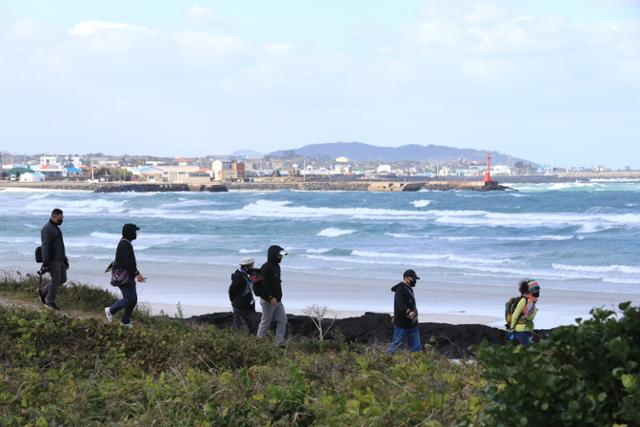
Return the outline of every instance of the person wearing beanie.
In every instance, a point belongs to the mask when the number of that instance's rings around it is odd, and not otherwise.
[[[519,289],[521,297],[513,312],[510,325],[510,331],[509,336],[511,340],[523,345],[527,345],[532,342],[534,326],[533,321],[538,311],[536,305],[540,292],[540,285],[536,280],[530,279],[525,279],[519,283]]]
[[[104,311],[108,322],[111,323],[113,319],[113,315],[123,308],[124,312],[120,325],[131,329],[132,325],[130,321],[134,309],[137,304],[137,299],[136,282],[144,282],[145,278],[140,273],[137,268],[137,263],[132,243],[137,237],[137,231],[141,229],[134,224],[127,223],[123,226],[122,233],[122,237],[116,249],[115,259],[112,265],[113,270],[124,270],[125,274],[121,284],[117,285],[121,292],[123,298],[109,307],[105,307]]]
[[[256,272],[253,266],[255,262],[253,258],[247,258],[240,261],[240,267],[231,276],[231,283],[228,291],[233,313],[233,327],[237,329],[247,328],[251,334],[255,334],[257,330],[255,303],[253,296],[252,287],[254,280],[256,280]]]
[[[414,270],[406,270],[403,274],[403,281],[392,287],[391,289],[394,294],[394,314],[393,318],[394,330],[393,338],[387,349],[387,353],[391,354],[397,351],[403,344],[407,344],[411,352],[421,352],[422,348],[418,324],[418,312],[413,289],[420,279]]]

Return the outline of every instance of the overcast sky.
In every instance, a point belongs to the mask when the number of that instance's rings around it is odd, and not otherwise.
[[[16,153],[59,152],[94,152],[194,156],[248,149],[265,152],[322,142],[359,141],[377,145],[430,144],[496,150],[544,164],[570,166],[604,164],[614,167],[640,167],[640,0],[431,1],[313,0],[198,1],[116,0],[0,0],[0,149]]]

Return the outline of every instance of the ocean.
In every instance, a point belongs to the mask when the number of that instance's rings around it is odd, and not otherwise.
[[[208,286],[226,290],[227,283],[209,283],[207,277],[227,277],[241,258],[255,257],[258,264],[264,262],[268,245],[283,245],[289,253],[282,265],[284,278],[288,271],[320,281],[337,277],[366,291],[366,283],[396,283],[405,269],[414,268],[426,283],[468,285],[470,290],[485,286],[503,286],[514,289],[519,278],[532,277],[542,282],[543,288],[636,296],[640,295],[640,182],[613,182],[513,185],[518,191],[478,193],[469,191],[393,193],[342,192],[297,192],[293,191],[208,193],[126,193],[98,194],[83,192],[0,191],[0,270],[36,271],[37,267],[32,261],[34,248],[39,244],[39,231],[53,208],[58,207],[65,211],[64,237],[76,280],[108,281],[101,272],[113,257],[123,223],[132,222],[142,227],[135,245],[140,270],[150,277],[185,277],[181,284],[147,295],[167,304],[177,300],[197,304],[206,299]],[[344,310],[376,308],[328,289],[307,289],[306,298],[316,291],[322,293],[326,301]]]

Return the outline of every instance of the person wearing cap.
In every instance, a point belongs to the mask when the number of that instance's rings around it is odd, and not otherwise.
[[[418,324],[418,312],[413,290],[419,278],[414,270],[406,270],[403,275],[403,281],[391,288],[394,293],[394,314],[393,318],[394,330],[394,334],[392,340],[387,349],[387,353],[393,353],[399,349],[403,344],[407,343],[411,352],[421,352],[422,348]]]
[[[248,328],[250,333],[255,334],[257,329],[257,325],[255,319],[256,314],[252,288],[253,281],[255,277],[254,262],[254,258],[247,258],[240,261],[240,267],[231,276],[231,283],[228,290],[233,312],[233,327],[237,329]]]
[[[38,289],[38,295],[43,305],[47,308],[54,310],[60,310],[55,302],[57,291],[67,280],[67,271],[69,268],[69,263],[66,253],[62,232],[60,228],[64,220],[64,215],[61,209],[55,208],[51,213],[50,220],[41,228],[42,267],[39,272],[40,276],[45,273],[49,272],[51,280],[48,284],[41,289]]]
[[[527,345],[532,342],[534,326],[533,321],[538,311],[536,305],[540,292],[540,283],[533,279],[524,279],[519,284],[519,289],[521,297],[513,312],[508,336],[512,341],[517,342],[523,345]]]
[[[261,274],[263,278],[263,289],[260,296],[260,302],[262,310],[262,317],[258,329],[257,336],[261,338],[265,337],[268,333],[273,321],[276,321],[276,331],[275,342],[278,347],[285,347],[285,338],[287,318],[284,306],[282,302],[281,272],[280,263],[282,259],[286,254],[283,248],[277,245],[271,245],[268,250],[267,262],[261,267]]]
[[[124,313],[120,324],[125,327],[131,328],[132,326],[130,319],[137,302],[136,282],[144,282],[145,278],[140,273],[137,268],[136,259],[132,243],[137,237],[137,231],[141,229],[134,224],[128,223],[123,226],[122,231],[122,238],[118,244],[116,250],[115,259],[112,265],[113,269],[123,269],[127,271],[129,278],[124,285],[118,286],[122,293],[123,298],[109,307],[105,307],[105,314],[108,322],[111,323],[113,319],[113,315],[123,308]]]

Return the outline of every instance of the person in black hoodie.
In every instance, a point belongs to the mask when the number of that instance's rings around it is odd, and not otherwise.
[[[263,278],[263,286],[260,297],[260,302],[262,310],[262,317],[258,329],[257,336],[261,338],[266,336],[269,331],[272,321],[276,322],[276,331],[275,342],[277,346],[284,347],[285,343],[285,336],[287,321],[285,309],[282,303],[281,271],[280,264],[283,257],[287,254],[281,246],[273,245],[268,248],[268,253],[267,262],[261,267],[261,274]]]
[[[416,274],[414,270],[406,270],[403,275],[403,281],[390,289],[395,293],[394,300],[394,315],[393,319],[394,327],[394,334],[392,340],[387,349],[387,353],[393,353],[399,349],[404,343],[408,344],[410,351],[419,353],[422,349],[418,324],[418,312],[414,295],[413,289],[420,278]]]
[[[231,283],[229,289],[229,297],[232,305],[233,315],[233,327],[237,329],[248,327],[250,334],[255,334],[257,327],[255,320],[255,304],[252,291],[253,277],[255,274],[253,257],[240,261],[240,267],[231,276]]]
[[[67,271],[69,268],[69,262],[66,256],[65,246],[60,225],[62,225],[64,219],[64,215],[61,209],[55,208],[52,212],[49,221],[41,228],[42,267],[40,271],[41,275],[46,272],[50,273],[51,281],[41,289],[38,289],[38,294],[41,301],[46,307],[55,310],[60,310],[55,302],[57,289],[67,281]]]
[[[135,253],[131,242],[137,238],[137,231],[141,229],[135,225],[135,224],[124,224],[122,231],[122,238],[118,244],[116,251],[115,259],[112,265],[113,270],[122,269],[127,271],[128,275],[128,279],[125,284],[118,286],[122,293],[123,298],[109,307],[105,307],[105,314],[108,322],[112,323],[113,314],[124,308],[124,314],[120,324],[125,327],[132,328],[130,318],[137,303],[136,281],[144,283],[145,279],[140,273],[137,268]]]

